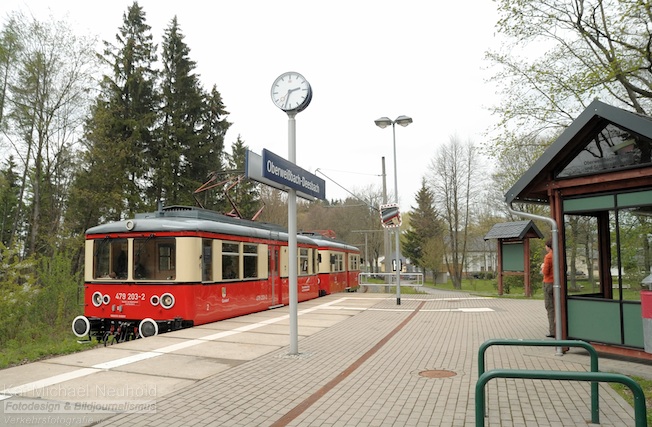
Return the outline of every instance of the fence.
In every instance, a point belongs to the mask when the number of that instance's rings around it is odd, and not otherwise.
[[[391,286],[396,287],[396,273],[359,273],[358,278],[358,283],[360,286],[379,287],[385,286],[389,287]],[[400,273],[400,286],[422,287],[424,283],[424,277],[422,273]]]

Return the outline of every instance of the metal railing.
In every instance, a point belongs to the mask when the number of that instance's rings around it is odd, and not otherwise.
[[[613,382],[620,383],[628,387],[632,391],[634,398],[635,422],[635,427],[646,427],[647,423],[646,417],[647,417],[644,394],[640,385],[631,378],[621,374],[598,372],[543,371],[541,370],[517,370],[495,369],[487,372],[480,376],[476,384],[475,394],[476,404],[476,427],[484,426],[485,400],[485,386],[488,381],[494,378],[506,378],[563,380]]]
[[[359,273],[358,278],[358,284],[362,286],[396,286],[397,273]],[[407,286],[418,287],[423,286],[424,282],[423,273],[400,273],[400,286]],[[378,280],[383,280],[383,283],[378,283]]]
[[[498,345],[507,346],[538,346],[561,347],[581,347],[585,349],[589,352],[591,360],[591,372],[599,372],[598,360],[598,356],[597,352],[593,346],[585,341],[573,340],[535,340],[513,339],[491,339],[484,342],[480,347],[478,353],[478,374],[480,378],[485,372],[485,355],[486,351],[489,347]],[[591,403],[592,423],[599,424],[599,391],[597,382],[591,383]]]
[[[598,381],[617,382],[629,387],[634,395],[636,427],[645,426],[647,417],[644,394],[639,384],[625,375],[599,372],[597,352],[593,346],[586,342],[577,340],[534,340],[512,339],[491,339],[482,344],[479,349],[478,358],[478,367],[479,377],[476,386],[476,427],[484,426],[485,406],[485,396],[484,387],[489,380],[495,378],[549,379],[564,380],[591,381],[591,415],[593,424],[599,424],[599,408]],[[488,348],[495,345],[512,346],[537,346],[562,347],[582,347],[589,352],[591,360],[591,372],[542,371],[538,370],[515,370],[495,369],[485,373],[485,353]]]

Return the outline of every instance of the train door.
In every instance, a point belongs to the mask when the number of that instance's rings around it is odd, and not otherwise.
[[[269,245],[268,249],[269,255],[269,281],[271,285],[271,304],[270,308],[273,308],[283,306],[282,301],[282,289],[280,275],[280,250],[279,246]]]

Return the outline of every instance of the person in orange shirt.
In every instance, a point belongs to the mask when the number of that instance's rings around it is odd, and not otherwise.
[[[554,295],[553,284],[554,280],[553,267],[553,262],[552,241],[548,240],[545,245],[546,253],[544,257],[544,261],[542,265],[541,272],[543,276],[543,286],[545,307],[547,311],[549,327],[549,334],[546,336],[551,338],[555,336],[555,318]]]

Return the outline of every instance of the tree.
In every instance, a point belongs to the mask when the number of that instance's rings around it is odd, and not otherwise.
[[[6,48],[16,48],[11,54],[3,55],[6,68],[4,79],[7,90],[3,92],[4,128],[13,149],[21,163],[22,172],[17,208],[14,213],[11,238],[15,237],[19,232],[26,236],[25,247],[27,253],[41,252],[51,254],[56,245],[49,240],[60,232],[71,165],[71,153],[88,106],[87,94],[92,84],[91,74],[95,68],[93,39],[75,36],[65,22],[51,20],[43,23],[15,12],[11,17],[8,28],[4,31],[2,41]],[[21,229],[28,224],[26,232]]]
[[[260,193],[261,203],[264,208],[259,216],[259,220],[262,221],[286,227],[288,223],[288,212],[287,193],[266,185],[260,185]]]
[[[100,94],[97,98],[86,123],[81,164],[75,176],[75,182],[71,197],[72,215],[82,232],[86,227],[103,221],[118,220],[156,205],[156,201],[146,197],[149,186],[154,139],[153,131],[159,102],[155,84],[158,73],[152,68],[156,58],[156,47],[152,42],[151,27],[146,24],[145,13],[135,1],[123,17],[123,22],[116,37],[117,47],[105,42],[103,61],[111,67],[112,74],[103,76],[100,86]]]
[[[162,57],[163,69],[161,76],[162,83],[161,98],[161,121],[157,138],[153,141],[151,153],[152,196],[153,200],[165,200],[167,204],[191,204],[193,190],[197,188],[205,177],[189,176],[198,149],[202,144],[203,94],[197,75],[193,73],[197,64],[188,58],[190,50],[183,40],[184,38],[175,16],[165,32],[162,45],[163,49]],[[203,168],[197,167],[194,171],[201,171]]]
[[[18,17],[14,16],[9,18],[5,27],[0,34],[0,129],[3,129],[5,107],[8,94],[9,85],[13,72],[17,67],[16,63],[18,53],[22,51],[22,48],[19,37],[16,31],[17,21]]]
[[[224,138],[231,124],[225,119],[229,114],[223,103],[221,95],[213,85],[212,91],[204,96],[201,125],[200,138],[194,149],[187,153],[188,163],[187,171],[189,180],[188,187],[196,189],[211,177],[222,179],[227,178],[228,174],[225,168]],[[219,211],[226,210],[227,202],[223,193],[212,191],[204,195],[204,207]]]
[[[448,144],[444,145],[437,151],[428,168],[428,174],[429,184],[446,229],[444,233],[445,245],[444,259],[450,276],[456,289],[460,289],[465,258],[468,234],[471,223],[471,207],[477,192],[480,187],[476,181],[481,175],[474,146],[470,141],[463,143],[456,137],[451,137]]]
[[[19,176],[16,171],[16,164],[12,154],[6,161],[6,167],[0,171],[0,242],[6,246],[11,239],[12,224],[11,222],[14,217],[18,207],[19,185]]]
[[[248,180],[239,180],[230,190],[228,195],[235,205],[235,207],[231,206],[234,210],[236,209],[243,218],[251,218],[261,209],[260,194],[258,188],[259,184]],[[230,154],[226,156],[229,168],[235,173],[242,176],[244,175],[244,166],[247,147],[239,134],[237,139],[232,145]]]
[[[442,227],[439,221],[432,192],[428,186],[425,178],[422,178],[422,185],[416,195],[417,208],[413,207],[410,213],[410,225],[404,236],[403,252],[405,256],[411,259],[413,264],[422,269],[425,276],[427,268],[437,272],[441,264],[443,251],[439,249],[439,260],[433,259],[435,256],[433,252],[437,245],[431,245],[433,241],[441,242]]]
[[[501,69],[493,78],[502,86],[503,102],[492,110],[500,120],[495,127],[501,131],[488,145],[498,150],[510,150],[519,139],[513,137],[518,133],[527,133],[531,136],[541,135],[566,126],[596,97],[643,114],[651,115],[652,111],[652,28],[649,24],[652,14],[652,5],[647,1],[573,0],[498,0],[499,18],[497,25],[498,32],[507,37],[502,51],[491,51],[485,56]],[[518,57],[519,52],[542,52],[535,56]]]

